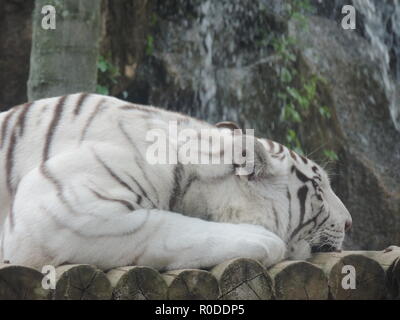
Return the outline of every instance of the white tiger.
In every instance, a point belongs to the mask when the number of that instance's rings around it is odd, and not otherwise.
[[[151,129],[167,131],[169,121],[177,121],[179,131],[186,128],[198,130],[216,127],[199,120],[157,108],[131,104],[112,97],[83,93],[45,99],[17,106],[0,115],[0,230],[1,242],[0,259],[35,267],[68,263],[84,263],[96,265],[104,269],[128,265],[147,265],[158,269],[207,268],[235,257],[255,258],[268,267],[286,258],[305,259],[313,246],[317,246],[337,250],[341,248],[345,232],[351,225],[350,214],[332,190],[326,173],[318,165],[275,142],[255,138],[255,153],[254,172],[247,176],[235,174],[237,167],[234,163],[214,165],[149,164],[145,155],[150,142],[146,140],[146,133]],[[225,137],[236,137],[224,124],[218,131]]]

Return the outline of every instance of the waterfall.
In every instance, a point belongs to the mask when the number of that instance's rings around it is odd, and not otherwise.
[[[400,4],[399,0],[353,0],[354,5],[361,19],[362,30],[360,30],[365,38],[370,42],[373,47],[371,54],[381,61],[382,79],[389,96],[392,98],[389,105],[392,120],[397,130],[400,131],[400,103],[399,99],[400,93]]]
[[[215,68],[213,64],[213,37],[214,39],[213,27],[211,23],[210,14],[212,8],[210,0],[207,0],[201,4],[201,20],[199,30],[200,36],[203,40],[202,50],[203,49],[202,67],[200,71],[200,87],[198,92],[200,103],[200,114],[204,114],[208,111],[215,112],[216,104],[216,96],[217,88],[215,76]]]
[[[382,77],[381,81],[385,87],[387,94],[390,98],[389,105],[390,114],[395,128],[400,132],[400,0],[335,0],[331,1],[323,0],[311,0],[313,4],[317,9],[317,13],[339,23],[342,17],[341,8],[347,4],[351,4],[355,7],[357,14],[357,25],[356,32],[361,36],[371,43],[372,48],[369,53],[377,60],[380,61],[381,67]]]

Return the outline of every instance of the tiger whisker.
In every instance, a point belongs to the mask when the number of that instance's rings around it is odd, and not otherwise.
[[[315,153],[325,146],[326,146],[327,142],[324,143],[315,149],[311,152],[307,154],[306,155],[307,158],[309,158]]]

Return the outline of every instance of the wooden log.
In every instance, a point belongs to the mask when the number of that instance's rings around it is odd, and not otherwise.
[[[213,268],[211,272],[218,280],[220,287],[220,294],[219,299],[224,300],[269,300],[273,299],[273,289],[271,276],[269,274],[260,263],[251,259],[239,258],[237,259],[229,260]]]
[[[351,251],[351,253],[357,254],[361,254],[374,260],[381,265],[385,272],[385,287],[386,289],[385,298],[390,299],[400,299],[400,262],[400,247],[394,247],[389,251]]]
[[[397,258],[391,265],[388,269],[387,272],[387,276],[386,281],[388,293],[387,296],[388,299],[393,299],[400,300],[400,258]]]
[[[130,266],[128,267],[121,267],[110,270],[107,274],[107,276],[110,281],[113,288],[113,299],[118,300],[167,300],[167,286],[165,281],[161,275],[157,271],[150,267],[134,266]]]
[[[163,278],[165,279],[168,288],[167,293],[168,299],[173,300],[217,300],[219,293],[219,289],[217,279],[209,272],[203,270],[187,269],[182,270],[177,270],[169,271],[163,274]]]
[[[400,250],[396,250],[387,252],[383,251],[346,251],[345,254],[355,254],[362,255],[364,256],[372,259],[379,263],[385,271],[389,268],[396,259],[400,257]]]
[[[6,264],[0,264],[0,300],[45,300],[50,298],[51,290],[47,290],[42,287],[42,280],[44,276],[43,274],[36,270],[28,267],[18,265]]]
[[[380,264],[373,259],[357,253],[346,252],[340,253],[316,253],[309,261],[321,267],[327,275],[330,294],[330,299],[341,300],[375,300],[384,298],[385,294],[385,273]],[[348,281],[354,272],[354,280],[355,287],[348,286]]]
[[[273,279],[275,296],[277,300],[327,300],[329,296],[328,280],[322,269],[305,261],[284,261],[270,268],[269,271]]]
[[[56,286],[53,296],[55,300],[107,300],[111,299],[112,293],[112,288],[110,282],[105,274],[99,269],[93,266],[92,265],[81,265],[64,265],[56,268]]]

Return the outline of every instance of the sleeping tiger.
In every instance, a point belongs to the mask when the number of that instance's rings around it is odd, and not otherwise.
[[[146,265],[162,270],[186,268],[208,268],[229,259],[243,257],[257,259],[267,267],[285,259],[306,259],[314,248],[340,250],[346,230],[350,228],[352,222],[350,214],[331,188],[328,177],[324,170],[314,162],[273,141],[238,134],[232,123],[222,123],[215,126],[181,114],[152,107],[133,104],[111,97],[94,94],[81,93],[45,99],[20,105],[0,114],[0,261],[37,267],[70,263],[92,264],[104,269],[128,265]],[[178,131],[189,129],[199,132],[203,129],[214,129],[214,133],[233,143],[237,139],[252,139],[253,153],[248,159],[253,169],[249,174],[238,174],[238,169],[243,168],[243,163],[228,163],[210,164],[182,163],[178,157],[177,163],[150,163],[146,157],[151,143],[145,134],[152,130],[167,133],[170,121],[176,122]],[[217,150],[213,149],[208,152],[224,154],[226,144]],[[177,148],[181,146],[179,141],[167,141]],[[167,134],[169,140],[175,139]]]

